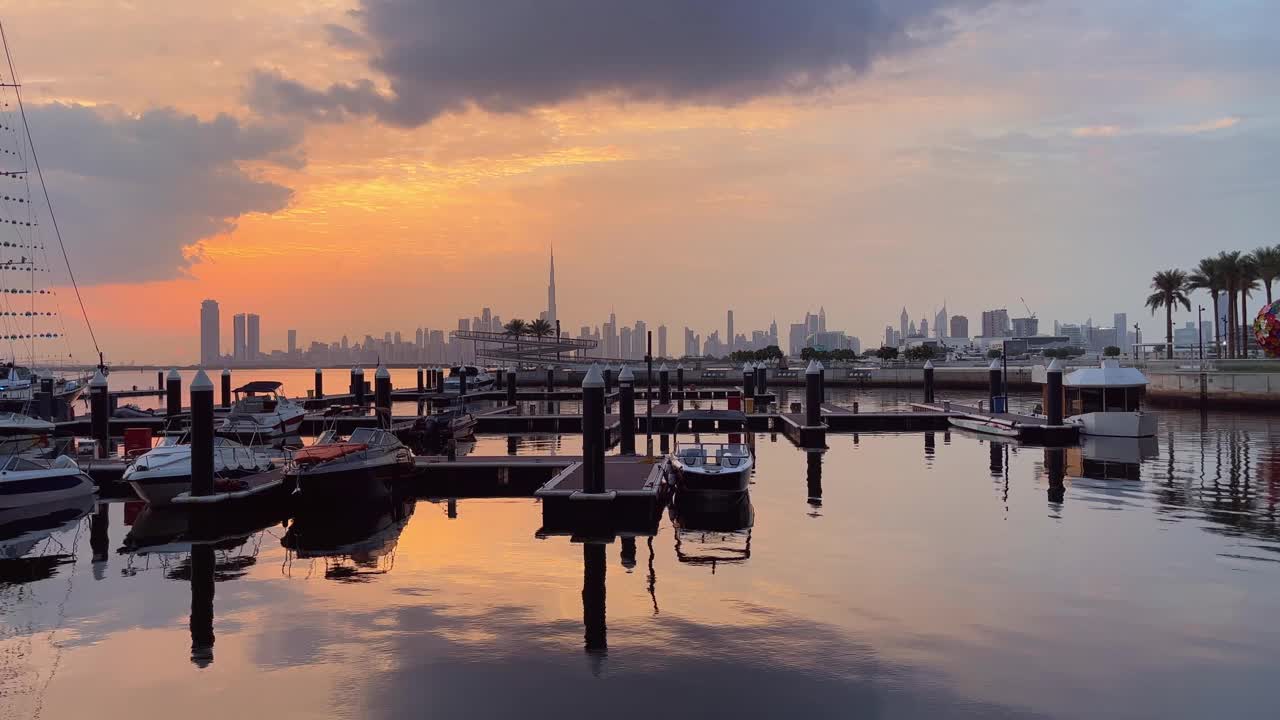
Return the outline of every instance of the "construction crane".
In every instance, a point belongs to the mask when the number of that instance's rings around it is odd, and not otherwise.
[[[1028,317],[1035,319],[1036,315],[1031,309],[1026,302],[1024,298],[1020,296],[1020,300],[1023,304],[1028,314]]]

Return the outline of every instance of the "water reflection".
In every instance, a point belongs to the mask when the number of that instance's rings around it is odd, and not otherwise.
[[[590,542],[536,541],[538,504],[527,498],[442,500],[439,506],[329,518],[262,519],[217,528],[131,506],[72,519],[27,553],[62,555],[52,569],[0,579],[0,676],[35,679],[0,696],[0,717],[29,717],[38,696],[46,717],[161,715],[179,707],[188,717],[406,717],[427,708],[449,716],[713,716],[1197,717],[1209,706],[1223,716],[1268,716],[1273,702],[1267,691],[1280,645],[1280,565],[1278,424],[1265,417],[1166,413],[1159,442],[1044,450],[952,433],[930,447],[922,433],[865,434],[857,445],[833,434],[826,453],[802,453],[786,442],[757,441],[758,466],[750,497],[727,509],[674,506],[653,535]],[[575,437],[481,437],[476,455],[577,453]]]

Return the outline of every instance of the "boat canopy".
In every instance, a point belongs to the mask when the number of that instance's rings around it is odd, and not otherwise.
[[[1130,367],[1120,367],[1118,361],[1111,359],[1105,359],[1100,367],[1092,368],[1080,368],[1067,375],[1063,381],[1064,387],[1085,388],[1103,388],[1144,387],[1148,384],[1148,380],[1140,370]]]
[[[237,393],[264,393],[277,391],[284,383],[277,381],[253,381],[233,390]]]

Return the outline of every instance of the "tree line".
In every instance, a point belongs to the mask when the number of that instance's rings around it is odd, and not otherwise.
[[[1166,358],[1173,359],[1173,312],[1180,304],[1187,312],[1191,310],[1190,294],[1198,290],[1208,292],[1212,303],[1214,324],[1214,346],[1227,358],[1241,358],[1246,356],[1247,340],[1245,329],[1249,324],[1248,300],[1259,288],[1265,288],[1266,305],[1272,304],[1272,283],[1280,274],[1280,245],[1256,248],[1253,252],[1230,251],[1202,259],[1190,272],[1177,269],[1159,271],[1152,278],[1150,294],[1145,304],[1153,313],[1164,308],[1166,315]],[[1219,319],[1224,302],[1227,317],[1225,338],[1221,337]]]

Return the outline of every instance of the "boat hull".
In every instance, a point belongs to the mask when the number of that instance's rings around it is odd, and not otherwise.
[[[407,474],[414,463],[411,455],[406,458],[396,458],[390,462],[381,462],[372,466],[354,467],[315,468],[292,471],[286,474],[285,485],[293,490],[294,500],[302,506],[310,508],[330,508],[352,503],[368,503],[386,501],[392,497],[395,482]]]
[[[962,429],[985,434],[1009,438],[1019,438],[1019,431],[1015,428],[1005,425],[969,418],[953,417],[949,419],[951,425]]]
[[[96,490],[94,483],[86,474],[77,471],[73,473],[61,473],[48,475],[41,477],[27,477],[12,479],[0,479],[0,513],[38,506],[52,506],[92,496]]]
[[[737,496],[746,493],[749,487],[751,469],[749,465],[740,469],[712,471],[696,468],[690,468],[673,461],[672,466],[675,477],[676,490],[678,494],[690,494],[706,496]]]
[[[130,480],[129,483],[138,497],[149,504],[161,506],[171,504],[178,495],[191,492],[191,474],[187,474],[152,477]],[[241,470],[221,470],[217,473],[217,477],[228,478],[241,478],[256,474],[263,470],[256,468]]]
[[[1159,426],[1157,414],[1142,412],[1097,412],[1068,417],[1066,423],[1078,425],[1082,434],[1096,436],[1138,438],[1155,436]]]

